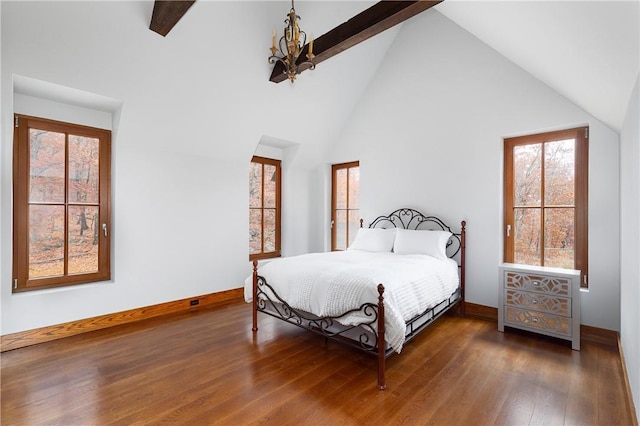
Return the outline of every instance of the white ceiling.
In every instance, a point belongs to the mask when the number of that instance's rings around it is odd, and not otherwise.
[[[318,145],[325,141],[335,139],[374,77],[389,49],[403,48],[394,42],[403,25],[397,26],[324,62],[314,72],[306,72],[292,85],[286,82],[275,85],[267,81],[272,68],[266,61],[272,28],[277,27],[281,33],[284,18],[290,7],[290,1],[248,2],[198,0],[165,39],[147,29],[154,2],[118,2],[112,7],[99,8],[100,2],[78,2],[73,9],[81,16],[94,16],[96,8],[114,16],[103,16],[104,26],[120,22],[121,29],[116,36],[117,56],[108,45],[104,54],[125,58],[131,63],[131,79],[162,87],[168,75],[181,75],[188,66],[194,80],[200,76],[211,85],[200,89],[203,94],[214,95],[216,102],[203,103],[200,114],[207,117],[217,114],[239,117],[250,116],[255,123],[243,137],[256,142],[264,135]],[[631,92],[639,72],[640,0],[614,1],[518,1],[446,0],[434,8],[571,101],[615,130],[620,131]],[[376,0],[356,1],[331,1],[297,0],[296,9],[302,17],[302,28],[317,37],[374,4]],[[238,125],[232,118],[219,125],[220,139],[240,138]],[[237,19],[241,19],[246,31],[234,39],[235,48],[230,51],[223,46],[236,31]],[[294,105],[284,126],[274,105]],[[204,153],[215,149],[202,138],[200,148],[183,144],[185,151],[198,148]],[[53,51],[65,41],[50,37]],[[181,92],[186,82],[170,90]],[[159,68],[166,69],[166,74],[156,72]],[[37,43],[45,43],[49,39],[37,39]],[[193,100],[187,92],[185,102]],[[13,3],[3,1],[3,8]],[[123,89],[120,83],[114,92]]]
[[[617,131],[621,128],[631,92],[640,71],[640,0],[613,1],[571,0],[542,1],[538,0],[444,0],[435,9],[516,64],[586,111]],[[316,37],[350,18],[345,12],[364,10],[376,2],[371,0],[352,2],[318,1],[297,0],[296,8],[303,17],[303,28],[314,28]],[[285,0],[270,3],[269,10],[276,16],[283,15],[290,3]],[[351,7],[337,7],[340,3],[352,3]],[[344,52],[341,57],[350,55]]]
[[[636,0],[618,1],[465,1],[447,0],[437,6],[437,10],[456,23],[568,99],[618,132],[622,125],[631,93],[640,70],[640,2]]]

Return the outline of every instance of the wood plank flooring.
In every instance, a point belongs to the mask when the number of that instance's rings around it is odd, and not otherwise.
[[[572,351],[568,342],[512,330],[499,334],[496,323],[475,318],[445,316],[403,348],[402,354],[387,359],[387,391],[376,390],[376,359],[335,343],[326,344],[322,338],[264,315],[259,315],[259,330],[255,337],[251,331],[251,306],[238,301],[207,309],[163,317],[89,333],[3,353],[1,360],[1,425],[33,425],[48,424],[79,425],[178,424],[201,425],[283,424],[300,425],[402,424],[485,425],[567,424],[632,425],[627,408],[620,360],[615,347],[584,341],[580,352]]]

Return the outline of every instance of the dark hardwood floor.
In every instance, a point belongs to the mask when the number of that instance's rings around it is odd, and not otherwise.
[[[180,424],[250,424],[446,424],[450,425],[517,424],[566,424],[625,425],[634,421],[628,417],[620,362],[616,347],[583,341],[581,352],[571,351],[570,343],[517,331],[499,333],[495,322],[446,315],[387,362],[387,391],[376,390],[376,360],[335,343],[325,344],[322,338],[261,314],[258,334],[252,335],[250,306],[238,301],[212,308],[174,315],[89,333],[3,353],[1,361],[1,425]]]

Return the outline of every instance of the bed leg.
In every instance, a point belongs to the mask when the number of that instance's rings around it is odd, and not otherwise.
[[[462,316],[466,316],[466,308],[465,303],[466,298],[465,293],[465,282],[466,272],[465,268],[466,260],[466,221],[462,220],[461,223],[461,239],[460,237],[461,247],[460,245],[461,251],[460,264],[461,266],[460,275],[461,298],[460,305],[460,312]]]
[[[258,265],[258,261],[254,259],[253,264],[253,296],[252,300],[253,320],[252,331],[255,332],[258,330],[257,319],[257,300],[258,274],[257,269]]]
[[[385,376],[385,364],[386,360],[385,349],[385,329],[384,324],[385,320],[384,303],[383,292],[384,294],[384,286],[380,283],[377,288],[379,293],[378,304],[378,325],[377,330],[378,334],[378,338],[377,342],[378,346],[378,382],[377,387],[380,391],[386,389]]]

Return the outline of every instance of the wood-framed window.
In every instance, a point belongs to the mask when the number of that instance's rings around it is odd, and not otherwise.
[[[281,161],[264,157],[254,156],[251,161],[249,182],[250,194],[250,221],[249,226],[250,248],[250,260],[279,257],[281,253]]]
[[[349,245],[353,242],[360,224],[360,208],[359,204],[360,190],[359,180],[360,176],[359,167],[359,161],[332,165],[332,179],[331,236],[331,247],[332,251],[347,249]]]
[[[15,114],[13,180],[13,292],[110,280],[110,213],[111,131]]]
[[[504,258],[506,262],[581,270],[581,286],[588,287],[588,126],[572,129],[504,139],[504,221],[505,225],[504,240]]]

